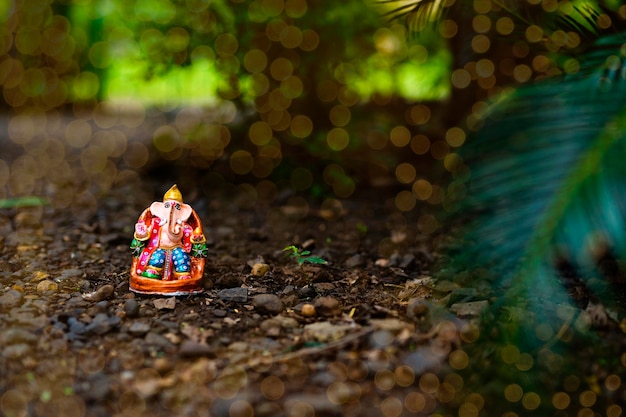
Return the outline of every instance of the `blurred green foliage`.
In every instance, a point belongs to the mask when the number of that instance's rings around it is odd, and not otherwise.
[[[208,188],[222,181],[233,181],[254,202],[272,200],[279,189],[286,188],[310,195],[347,198],[359,188],[383,184],[405,188],[395,201],[402,211],[412,210],[420,199],[438,205],[444,189],[427,177],[432,160],[444,160],[454,146],[446,142],[434,109],[449,93],[450,50],[435,32],[415,39],[402,22],[390,22],[382,17],[385,7],[358,0],[344,2],[293,0],[218,0],[210,2],[189,0],[142,0],[137,2],[84,0],[13,0],[1,10],[0,79],[3,106],[15,129],[9,129],[10,140],[20,147],[37,135],[49,135],[50,129],[42,124],[40,133],[21,129],[29,118],[60,114],[78,119],[57,138],[66,149],[83,151],[82,167],[62,179],[91,178],[105,193],[112,181],[100,177],[153,168],[156,161],[184,169],[212,171],[203,184]],[[21,187],[9,187],[4,194],[22,194],[43,189],[38,179],[46,177],[45,163],[41,173]],[[105,146],[92,140],[98,129],[114,130],[115,140]],[[136,142],[137,131],[152,143]],[[405,161],[413,154],[417,162]],[[7,177],[0,185],[11,183]]]

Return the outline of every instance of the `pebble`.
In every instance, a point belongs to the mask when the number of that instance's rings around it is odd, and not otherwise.
[[[305,303],[307,304],[302,305],[301,311],[301,315],[305,317],[314,317],[317,313],[314,305],[309,303]]]
[[[380,258],[375,261],[375,265],[379,267],[388,267],[390,263],[389,259],[385,258]]]
[[[414,325],[405,321],[399,319],[393,318],[387,318],[385,319],[371,319],[371,324],[375,329],[388,332],[395,335],[400,333],[405,330],[413,331]]]
[[[49,274],[45,272],[41,271],[34,271],[32,275],[31,276],[30,282],[39,282],[41,281],[49,278]]]
[[[287,410],[293,410],[300,409],[299,404],[307,404],[306,410],[310,410],[305,414],[319,416],[339,416],[343,414],[339,404],[331,402],[329,398],[329,394],[325,392],[320,393],[314,392],[303,392],[299,393],[292,393],[286,396],[284,402],[284,408]],[[332,391],[330,395],[332,399]]]
[[[83,294],[83,298],[88,301],[98,302],[105,300],[109,298],[114,294],[115,290],[114,286],[110,284],[105,284],[97,289],[96,291],[87,294]]]
[[[172,344],[167,338],[162,335],[158,334],[154,332],[150,332],[146,334],[144,340],[145,344],[149,346],[153,346],[160,349],[164,349],[171,348]]]
[[[230,288],[224,289],[219,291],[217,295],[221,300],[229,302],[234,302],[243,303],[247,302],[248,298],[248,288],[239,287],[237,288]]]
[[[455,288],[450,292],[448,304],[450,305],[458,303],[464,303],[473,301],[477,297],[478,293],[476,288]]]
[[[314,287],[310,285],[306,285],[298,290],[298,297],[302,299],[313,298],[317,296],[317,295],[316,291]]]
[[[269,264],[263,263],[257,263],[252,266],[251,274],[252,276],[261,277],[265,275],[269,272],[270,268]]]
[[[124,311],[127,317],[131,318],[135,318],[138,317],[139,313],[139,303],[133,298],[134,299],[129,299],[124,302]]]
[[[40,293],[50,292],[54,292],[58,291],[59,285],[55,282],[51,280],[45,279],[44,279],[37,284],[37,292]]]
[[[86,381],[79,387],[82,395],[87,400],[96,402],[100,401],[104,401],[110,392],[111,380],[110,382],[111,377],[103,373],[96,373],[86,376]]]
[[[175,309],[176,305],[176,298],[174,297],[170,297],[166,298],[161,298],[153,300],[154,307],[158,310],[162,310],[166,309],[171,310]]]
[[[350,268],[360,267],[365,265],[365,261],[364,257],[360,254],[355,254],[346,260],[345,263],[346,268],[352,269]]]
[[[22,302],[23,298],[23,294],[19,291],[13,289],[0,296],[0,309],[5,310],[3,309],[8,309],[13,308],[17,306]]]
[[[66,269],[59,275],[58,280],[62,280],[80,277],[84,275],[84,271],[80,269],[76,268],[71,268],[73,269]]]
[[[22,343],[18,343],[13,345],[7,346],[3,348],[1,355],[8,359],[18,359],[24,357],[31,351],[31,347],[27,344]]]
[[[331,317],[336,316],[341,314],[341,308],[339,300],[333,297],[326,296],[317,298],[314,305],[316,311],[319,315],[327,317]]]
[[[352,329],[352,326],[345,324],[333,324],[330,322],[315,322],[304,326],[304,337],[308,340],[313,340],[324,343],[335,341],[341,338]]]
[[[104,313],[98,313],[94,318],[92,322],[87,325],[85,329],[86,333],[90,334],[103,335],[109,332],[119,325],[121,321],[120,317],[114,316],[109,316]]]
[[[329,293],[336,289],[336,285],[334,283],[330,282],[320,282],[315,284],[315,289],[316,289],[318,293],[322,294]]]
[[[186,340],[182,342],[179,350],[179,354],[183,357],[188,358],[192,358],[211,355],[212,351],[211,347],[204,343],[200,343],[189,340]]]
[[[8,328],[10,329],[3,330],[0,334],[0,345],[5,346],[20,343],[34,343],[40,338],[33,333],[21,328]]]
[[[427,318],[430,312],[430,303],[424,299],[418,298],[413,298],[408,302],[406,312],[406,317],[414,321],[421,321]]]
[[[487,308],[488,310],[489,304],[487,300],[483,300],[481,301],[477,301],[461,303],[456,303],[450,306],[450,310],[458,316],[461,317],[480,317]]]
[[[74,317],[70,317],[67,321],[67,325],[69,326],[69,330],[71,334],[76,335],[81,335],[85,333],[86,331],[86,325],[82,322],[78,320]]]
[[[148,324],[143,322],[136,321],[131,324],[131,325],[128,329],[128,333],[129,333],[134,336],[143,336],[149,332],[151,328],[152,327]]]
[[[261,313],[266,313],[274,315],[279,314],[283,311],[284,307],[283,303],[279,297],[273,294],[258,294],[253,299],[253,305],[255,309]]]
[[[271,318],[264,320],[260,325],[261,330],[263,330],[267,336],[274,337],[279,336],[283,329],[293,329],[298,327],[298,321],[290,317],[276,316]]]

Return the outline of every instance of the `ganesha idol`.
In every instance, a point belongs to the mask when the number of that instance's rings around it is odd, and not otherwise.
[[[140,216],[135,226],[134,238],[131,245],[133,256],[130,277],[130,289],[136,293],[149,294],[180,295],[199,293],[203,290],[203,274],[207,252],[207,246],[200,219],[191,206],[183,203],[182,195],[175,184],[165,194],[162,202],[153,202]]]

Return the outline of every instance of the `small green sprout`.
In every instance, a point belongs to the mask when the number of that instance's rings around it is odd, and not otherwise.
[[[310,256],[311,251],[300,249],[293,245],[291,245],[284,248],[283,251],[287,251],[290,256],[297,260],[299,267],[306,263],[325,265],[328,263],[325,259],[317,256]]]

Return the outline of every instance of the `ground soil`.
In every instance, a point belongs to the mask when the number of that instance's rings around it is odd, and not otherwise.
[[[30,201],[20,207],[0,208],[0,416],[272,416],[381,416],[450,415],[458,416],[499,415],[573,415],[588,410],[617,417],[626,398],[626,338],[618,317],[612,317],[593,344],[573,345],[568,352],[551,350],[555,340],[573,339],[567,326],[546,338],[542,347],[527,352],[511,342],[488,341],[494,329],[482,321],[499,298],[497,290],[482,282],[463,287],[451,279],[433,279],[440,246],[447,239],[445,234],[424,234],[419,225],[425,209],[398,212],[393,201],[398,191],[361,184],[355,194],[344,200],[316,198],[282,188],[271,200],[254,199],[249,187],[223,183],[221,187],[206,188],[205,172],[181,171],[157,163],[141,172],[119,171],[115,181],[106,184],[106,192],[92,192],[88,180],[81,190],[41,187],[42,194],[54,197],[50,204]],[[130,245],[134,224],[144,208],[162,196],[175,180],[203,221],[209,249],[202,294],[174,297],[138,295],[129,290]],[[301,264],[282,249],[292,245],[324,260],[328,264]],[[21,147],[12,145],[3,149],[5,161],[9,151],[20,153]],[[63,204],[63,195],[73,197],[73,204]],[[78,156],[73,163],[85,164]]]

